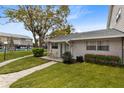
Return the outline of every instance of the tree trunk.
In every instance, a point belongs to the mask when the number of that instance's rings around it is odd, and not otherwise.
[[[43,39],[40,35],[39,37],[39,47],[41,48],[43,43]]]
[[[33,32],[34,44],[35,42],[34,47],[38,47],[38,43],[36,38],[36,34],[34,33]]]

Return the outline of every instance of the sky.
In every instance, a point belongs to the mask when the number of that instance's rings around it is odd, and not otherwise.
[[[73,26],[75,30],[74,32],[83,32],[96,30],[100,29],[104,29],[106,28],[108,15],[109,6],[105,5],[81,5],[83,6],[76,5],[72,5],[74,6],[69,6],[70,10],[70,14],[67,19],[68,19],[68,22],[73,25]],[[31,32],[26,30],[25,29],[24,25],[21,23],[10,23],[2,25],[0,24],[0,32],[10,33],[17,34],[26,35],[30,37],[33,37]],[[0,23],[6,23],[4,22],[7,20],[3,19],[0,19]],[[0,9],[0,13],[2,14],[3,13],[3,9]],[[14,8],[17,6],[6,6],[9,7]]]

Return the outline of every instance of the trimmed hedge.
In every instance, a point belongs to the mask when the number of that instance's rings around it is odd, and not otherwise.
[[[85,54],[85,61],[88,62],[98,63],[111,64],[121,64],[121,60],[120,57],[116,56],[108,55],[101,55],[89,54]]]
[[[44,55],[44,49],[42,48],[33,48],[32,51],[34,56],[36,57],[40,57]]]

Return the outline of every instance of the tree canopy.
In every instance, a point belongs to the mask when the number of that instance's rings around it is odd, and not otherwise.
[[[73,26],[71,25],[67,25],[66,27],[62,29],[58,29],[54,31],[53,30],[50,34],[51,39],[52,38],[63,35],[67,35],[73,32],[74,30]]]
[[[6,9],[5,12],[6,17],[12,22],[20,22],[24,24],[26,30],[31,31],[33,35],[35,43],[35,46],[38,47],[38,43],[37,41],[39,41],[39,47],[41,47],[44,42],[45,35],[49,32],[47,31],[57,31],[59,29],[64,29],[62,28],[68,25],[68,23],[67,18],[70,12],[69,7],[65,5],[57,6],[48,5],[44,6],[46,5],[41,6],[31,5],[21,5],[20,7],[19,5],[17,9]],[[37,40],[36,36],[38,36],[38,40]]]

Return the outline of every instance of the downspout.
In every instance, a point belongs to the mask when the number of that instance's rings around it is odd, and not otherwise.
[[[69,45],[69,49],[72,55],[71,43],[70,45],[69,41],[71,40],[69,40],[65,42]]]
[[[123,37],[121,38],[122,44],[122,65],[123,63],[124,57],[123,59],[124,55],[124,51],[123,48],[124,44],[123,41]]]

